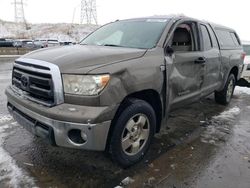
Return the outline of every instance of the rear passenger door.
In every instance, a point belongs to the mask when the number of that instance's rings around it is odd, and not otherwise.
[[[201,96],[205,96],[211,93],[217,89],[220,83],[219,81],[221,65],[220,58],[220,53],[217,40],[213,31],[210,26],[210,25],[203,23],[199,23],[200,26],[201,40],[203,52],[203,56],[205,60],[205,70],[204,81],[201,88]]]

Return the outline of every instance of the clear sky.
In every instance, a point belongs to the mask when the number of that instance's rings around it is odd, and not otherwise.
[[[119,19],[148,16],[156,15],[177,14],[184,14],[188,16],[210,21],[231,27],[235,29],[243,40],[250,40],[250,1],[248,0],[193,0],[97,0],[97,15],[99,24],[104,24]],[[81,0],[23,0],[28,4],[24,7],[26,20],[32,23],[50,23],[65,22],[70,23],[72,22],[74,9],[76,10],[74,20],[75,24],[80,22],[80,4]],[[12,21],[14,20],[14,6],[10,3],[15,0],[0,0],[0,19]]]

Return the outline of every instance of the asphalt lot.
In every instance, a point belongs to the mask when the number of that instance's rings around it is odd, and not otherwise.
[[[93,152],[69,149],[56,147],[52,147],[42,140],[32,135],[16,123],[9,115],[6,108],[6,98],[4,94],[4,90],[10,82],[12,65],[10,61],[0,61],[0,187],[114,187],[118,186],[129,187],[139,187],[204,188],[224,187],[231,188],[250,188],[250,89],[237,87],[234,96],[230,105],[225,107],[215,103],[212,96],[201,101],[171,113],[167,128],[160,134],[156,135],[149,152],[142,162],[128,169],[122,169],[110,161],[108,157],[101,152]],[[128,180],[121,183],[123,179]]]

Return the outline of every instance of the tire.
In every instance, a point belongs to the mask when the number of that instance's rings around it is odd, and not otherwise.
[[[235,77],[233,74],[230,74],[225,85],[225,86],[222,91],[215,91],[215,101],[220,104],[225,105],[229,104],[233,95],[234,90],[236,82]]]
[[[109,149],[112,159],[115,162],[119,165],[124,168],[128,167],[140,161],[144,156],[148,150],[153,137],[155,132],[156,122],[156,116],[154,111],[151,105],[146,102],[142,100],[134,99],[130,99],[130,103],[119,115],[115,122],[110,142]]]

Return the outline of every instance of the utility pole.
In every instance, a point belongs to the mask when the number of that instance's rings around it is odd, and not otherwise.
[[[96,0],[81,0],[81,16],[80,23],[83,24],[83,23],[90,24],[96,24],[96,26],[98,22],[97,21],[97,17],[96,4]]]
[[[14,4],[15,14],[15,15],[14,19],[16,23],[23,23],[25,26],[26,30],[30,29],[26,21],[24,11],[24,5],[23,0],[13,0],[15,1],[11,4]]]
[[[21,23],[25,23],[26,22],[25,20],[24,9],[24,5],[23,0],[14,0],[14,1],[13,5],[14,3],[15,13],[15,22]]]

